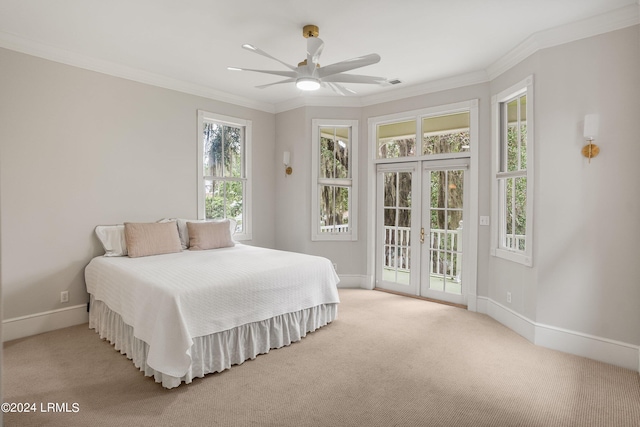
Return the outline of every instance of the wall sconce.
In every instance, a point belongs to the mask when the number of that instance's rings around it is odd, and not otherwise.
[[[592,157],[596,157],[599,153],[600,149],[597,145],[593,144],[593,140],[597,137],[598,133],[599,122],[599,118],[597,114],[586,114],[584,120],[584,138],[589,143],[582,148],[582,154],[589,159],[589,164]]]
[[[290,166],[290,152],[285,150],[283,158],[283,162],[285,166],[285,176],[287,175],[291,175],[292,173],[292,169]]]

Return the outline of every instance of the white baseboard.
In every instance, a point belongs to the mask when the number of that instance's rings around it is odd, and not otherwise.
[[[50,331],[80,324],[87,323],[89,318],[87,310],[87,305],[83,304],[56,310],[33,314],[31,315],[7,319],[2,322],[2,338],[3,342],[34,335]]]
[[[500,323],[506,326],[536,345],[596,360],[640,372],[640,346],[577,332],[535,322],[486,297],[477,297],[477,311],[488,315]]]
[[[348,274],[339,274],[340,281],[337,287],[340,288],[365,288],[366,284],[366,276],[362,275]]]

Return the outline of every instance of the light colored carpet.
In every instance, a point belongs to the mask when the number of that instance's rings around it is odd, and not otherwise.
[[[640,377],[637,372],[538,347],[488,317],[457,308],[380,292],[349,289],[340,291],[342,301],[337,320],[289,347],[278,349],[219,374],[214,374],[168,391],[138,371],[129,360],[83,325],[4,343],[3,389],[5,402],[64,403],[78,403],[78,413],[5,413],[5,426],[446,426],[640,426]]]

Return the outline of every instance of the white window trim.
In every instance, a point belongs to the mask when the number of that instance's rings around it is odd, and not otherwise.
[[[312,200],[311,207],[311,237],[312,241],[357,241],[358,237],[357,231],[358,201],[358,120],[342,120],[320,119],[312,119],[312,183],[311,196]],[[319,227],[320,222],[319,214],[318,190],[323,181],[319,179],[319,131],[321,127],[351,127],[351,152],[349,157],[350,163],[351,182],[349,205],[349,233],[321,233]],[[333,184],[337,181],[332,180]]]
[[[239,241],[252,240],[252,220],[251,216],[252,208],[252,196],[251,161],[252,121],[218,114],[200,110],[198,109],[197,143],[197,216],[200,220],[205,219],[204,172],[203,158],[204,154],[204,148],[202,142],[202,137],[204,130],[204,120],[211,120],[221,123],[244,128],[244,156],[245,180],[246,178],[245,193],[243,199],[243,232],[234,234],[234,239]]]
[[[533,263],[533,225],[534,219],[533,215],[534,199],[534,157],[535,145],[534,130],[535,126],[534,117],[534,79],[532,74],[520,82],[500,92],[492,97],[492,135],[493,147],[492,170],[492,213],[493,219],[491,228],[491,255],[531,267]],[[525,92],[527,96],[527,109],[526,113],[527,127],[527,163],[526,167],[527,187],[527,193],[525,251],[514,251],[500,246],[500,234],[503,227],[501,215],[502,199],[500,195],[499,178],[507,177],[510,173],[500,172],[501,138],[500,108],[501,104]]]

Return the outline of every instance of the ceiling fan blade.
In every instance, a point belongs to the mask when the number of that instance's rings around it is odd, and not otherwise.
[[[306,65],[308,76],[314,76],[316,71],[318,62],[324,46],[324,42],[320,39],[316,37],[309,37],[307,40],[307,65]]]
[[[323,84],[325,84],[335,92],[340,95],[343,96],[347,96],[347,92],[348,92],[352,94],[356,94],[356,92],[343,86],[336,83],[331,82],[327,82]]]
[[[317,64],[320,56],[322,52],[324,46],[324,42],[320,39],[316,37],[309,37],[307,40],[307,54],[308,58],[311,58],[313,63]]]
[[[347,95],[336,86],[334,84],[330,83],[327,82],[326,85],[328,87],[333,91],[338,94],[342,96],[346,96]]]
[[[267,74],[276,75],[287,77],[296,77],[297,73],[293,71],[287,71],[267,70],[249,69],[245,68],[233,67],[228,67],[229,70],[236,71],[247,71],[263,73]]]
[[[287,79],[273,83],[257,86],[256,87],[256,88],[263,89],[274,85],[286,83],[295,82],[296,79],[294,78],[289,78],[291,79]]]
[[[380,84],[384,83],[387,79],[383,77],[361,75],[345,74],[340,73],[331,75],[322,79],[322,81],[326,82],[337,83],[352,83],[375,84]]]
[[[319,77],[322,78],[339,73],[374,64],[380,61],[380,56],[377,54],[370,54],[363,56],[343,61],[319,68],[317,71]]]
[[[293,71],[295,71],[297,68],[282,61],[277,58],[276,58],[262,50],[250,44],[245,44],[241,46],[245,49],[258,54],[274,60],[282,64]]]

